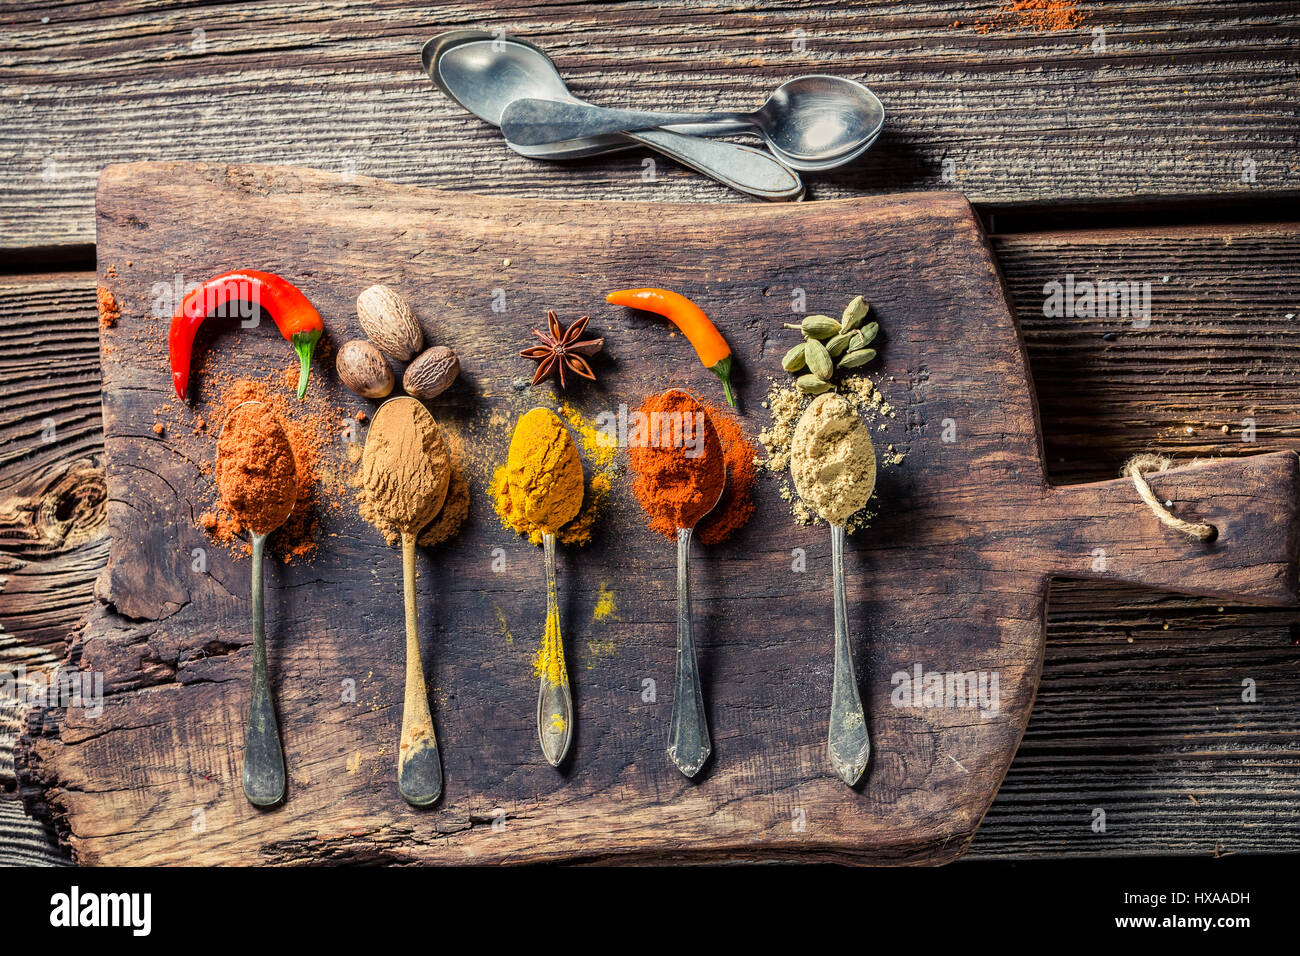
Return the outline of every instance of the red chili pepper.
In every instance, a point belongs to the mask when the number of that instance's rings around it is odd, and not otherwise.
[[[323,334],[324,325],[320,315],[301,291],[288,281],[274,274],[247,270],[239,270],[218,275],[187,294],[175,311],[169,331],[170,364],[176,391],[181,400],[185,400],[190,373],[193,341],[199,328],[207,316],[230,302],[243,301],[258,306],[271,316],[283,336],[292,344],[300,359],[300,372],[296,397],[302,398],[306,389],[313,350]]]

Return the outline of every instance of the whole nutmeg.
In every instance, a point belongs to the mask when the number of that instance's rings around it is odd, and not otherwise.
[[[392,370],[383,355],[369,341],[358,339],[346,342],[338,351],[336,359],[336,369],[340,378],[349,389],[365,398],[383,398],[392,391],[395,379]]]
[[[357,309],[360,324],[373,344],[386,355],[400,362],[407,362],[420,351],[423,343],[422,331],[409,306],[399,294],[384,285],[373,285],[358,296]]]
[[[409,395],[422,399],[432,399],[447,389],[455,380],[459,371],[459,361],[455,351],[443,346],[433,346],[418,356],[406,369],[403,379],[403,387]]]

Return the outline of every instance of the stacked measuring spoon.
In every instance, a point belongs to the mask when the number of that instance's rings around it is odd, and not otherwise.
[[[793,78],[777,89],[760,109],[750,112],[706,113],[668,113],[608,109],[588,104],[572,95],[547,53],[527,41],[477,30],[458,30],[441,34],[426,42],[421,56],[425,71],[444,94],[473,114],[503,130],[508,146],[525,157],[554,160],[575,159],[646,146],[743,193],[775,202],[801,199],[805,188],[797,172],[830,170],[856,159],[876,141],[886,113],[879,100],[865,86],[844,78],[818,75]],[[706,137],[756,131],[770,151]]]

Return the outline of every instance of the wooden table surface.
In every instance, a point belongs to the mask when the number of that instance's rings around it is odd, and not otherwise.
[[[497,133],[442,98],[418,69],[419,46],[440,30],[474,26],[527,37],[552,52],[575,91],[599,103],[687,109],[748,106],[789,75],[837,72],[868,82],[891,111],[884,136],[860,163],[807,180],[810,200],[912,189],[963,190],[984,212],[1028,345],[1053,482],[1107,479],[1137,450],[1198,458],[1300,448],[1300,127],[1300,26],[1289,3],[1078,3],[1063,30],[1046,29],[1004,4],[689,3],[561,4],[184,4],[11,2],[0,16],[0,657],[0,668],[51,669],[66,653],[106,558],[95,291],[93,192],[97,171],[110,162],[156,158],[295,163],[431,186],[503,195],[737,203],[743,198],[661,159],[647,180],[642,151],[565,165],[530,162],[504,149]],[[967,858],[1295,852],[1300,846],[1300,611],[1228,605],[1097,583],[1060,582],[1052,590],[1043,679],[1025,740]],[[1044,284],[1066,277],[1152,282],[1150,327],[1118,318],[1044,316]],[[21,807],[10,751],[24,708],[0,698],[0,862],[58,862]]]

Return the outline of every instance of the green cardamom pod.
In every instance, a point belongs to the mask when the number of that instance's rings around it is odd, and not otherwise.
[[[859,367],[868,363],[876,357],[877,353],[875,349],[861,349],[863,350],[851,351],[842,358],[839,363],[840,368],[846,369]]]
[[[801,376],[797,379],[795,384],[798,389],[806,394],[813,395],[818,395],[831,389],[831,385],[817,376],[812,374],[806,374]]]
[[[879,324],[876,322],[871,322],[860,330],[863,337],[863,347],[869,345],[877,336],[879,329]]]
[[[840,323],[828,316],[822,315],[814,315],[805,317],[800,326],[801,330],[807,335],[815,339],[822,340],[827,339],[837,334],[841,331]]]
[[[869,304],[865,302],[862,296],[856,296],[844,310],[841,323],[843,330],[850,331],[858,328],[868,313],[870,308]]]
[[[847,351],[851,338],[858,333],[852,332],[842,332],[827,341],[825,345],[828,353],[833,359],[838,358]]]
[[[857,351],[866,348],[867,344],[861,330],[856,330],[851,333],[848,347],[846,351],[849,352]]]
[[[782,360],[782,367],[788,372],[794,373],[802,370],[806,367],[805,350],[805,343],[801,342],[793,347],[787,352]]]
[[[819,341],[815,339],[810,339],[805,342],[805,350],[804,355],[809,371],[824,381],[828,381],[834,376],[834,363],[825,346]]]

